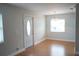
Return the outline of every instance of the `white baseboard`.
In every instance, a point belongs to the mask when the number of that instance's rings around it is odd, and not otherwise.
[[[71,42],[75,42],[75,40],[74,40],[62,39],[50,38],[46,37],[46,39],[55,40],[64,41]]]
[[[19,53],[24,51],[26,48],[24,48],[20,50],[13,53],[7,56],[14,56]],[[36,44],[33,45],[36,45],[44,41],[46,39],[44,38],[39,41],[34,43]]]
[[[24,48],[22,49],[17,51],[7,56],[14,56],[19,53],[24,51],[26,48]]]
[[[34,43],[34,45],[36,45],[42,42],[47,39],[54,40],[65,41],[71,42],[75,42],[75,40],[67,40],[69,39],[65,40],[61,39],[49,38],[46,37],[46,38],[41,39],[41,40]],[[7,56],[14,56],[19,53],[24,51],[26,48],[24,48],[20,50],[9,55]],[[77,52],[75,53],[79,55],[79,52]]]
[[[41,40],[34,43],[34,45],[36,45],[44,41],[45,40],[47,39],[44,38],[42,39]]]

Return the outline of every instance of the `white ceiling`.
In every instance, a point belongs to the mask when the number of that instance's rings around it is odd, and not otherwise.
[[[76,10],[75,6],[77,5],[74,3],[13,3],[12,5],[23,8],[35,13],[40,14],[46,15],[57,14],[61,14],[66,13],[75,12]],[[73,8],[73,10],[69,9],[72,8]]]

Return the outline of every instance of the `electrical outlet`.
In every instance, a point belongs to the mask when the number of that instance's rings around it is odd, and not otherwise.
[[[20,50],[18,49],[20,48],[16,48],[16,51]]]

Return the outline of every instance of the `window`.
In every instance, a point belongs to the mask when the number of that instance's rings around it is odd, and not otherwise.
[[[29,19],[27,22],[27,34],[29,37],[30,33],[31,27]]]
[[[50,31],[53,32],[65,32],[65,20],[63,19],[52,19],[50,23]]]
[[[0,14],[0,43],[3,43],[4,42],[3,33],[3,25],[2,18],[2,14]]]

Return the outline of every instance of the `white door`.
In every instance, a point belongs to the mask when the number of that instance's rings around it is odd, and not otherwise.
[[[32,18],[33,17],[28,16],[24,17],[24,42],[25,48],[27,48],[33,46],[33,36],[32,31],[33,33],[32,24]]]

